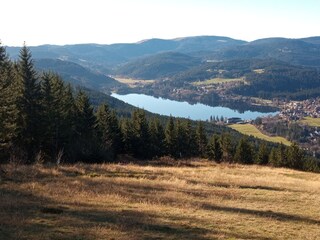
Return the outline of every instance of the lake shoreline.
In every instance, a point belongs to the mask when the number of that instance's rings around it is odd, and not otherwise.
[[[214,117],[224,118],[239,117],[245,120],[253,120],[259,117],[271,115],[277,115],[278,111],[263,112],[259,111],[243,111],[235,110],[230,107],[221,105],[215,106],[206,105],[202,103],[190,103],[186,101],[179,101],[161,97],[154,96],[143,94],[134,93],[124,94],[112,93],[111,96],[137,107],[142,108],[148,111],[159,114],[164,115],[170,116],[171,115],[175,117],[189,118],[193,120],[208,120]]]

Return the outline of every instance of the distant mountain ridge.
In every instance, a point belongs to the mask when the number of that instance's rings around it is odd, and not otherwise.
[[[279,38],[271,38],[259,39],[251,42],[220,36],[196,36],[194,37],[185,37],[167,40],[157,38],[145,40],[135,43],[120,43],[107,45],[99,44],[80,44],[59,46],[57,45],[43,45],[30,48],[35,59],[40,58],[45,58],[60,59],[74,62],[90,68],[102,71],[105,73],[117,65],[126,63],[135,59],[165,52],[177,52],[199,57],[206,59],[227,60],[245,58],[273,58],[293,64],[298,64],[310,66],[320,66],[320,37],[317,36],[313,37],[297,39]],[[20,48],[16,47],[7,47],[7,51],[13,59],[18,56]]]
[[[159,39],[151,39],[142,41],[135,43],[123,43],[106,45],[94,44],[80,44],[59,46],[57,45],[43,45],[30,48],[35,59],[40,58],[52,58],[72,61],[85,66],[98,67],[112,67],[119,64],[127,62],[132,59],[164,52],[172,51],[184,53],[202,51],[212,51],[229,46],[240,45],[247,42],[240,40],[236,40],[231,38],[214,36],[197,36],[195,37],[188,37],[169,40]],[[18,56],[20,48],[18,47],[7,47],[7,51],[11,57],[15,58]]]

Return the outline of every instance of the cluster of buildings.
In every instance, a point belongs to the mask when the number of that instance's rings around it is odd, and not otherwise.
[[[307,117],[320,118],[320,98],[316,98],[318,99],[310,99],[302,101],[291,101],[283,104],[281,112],[279,113],[279,117],[286,120],[300,120],[305,117]]]

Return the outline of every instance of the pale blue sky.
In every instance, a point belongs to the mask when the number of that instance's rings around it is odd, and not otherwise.
[[[0,39],[4,45],[15,46],[21,46],[24,41],[30,46],[44,44],[54,44],[97,43],[106,44],[122,42],[136,42],[144,39],[155,38],[161,38],[168,39],[180,37],[200,35],[210,35],[227,36],[238,39],[251,40],[268,37],[283,37],[296,38],[320,35],[320,0],[314,0],[147,0],[31,0],[2,0],[0,4],[1,9],[0,20]]]

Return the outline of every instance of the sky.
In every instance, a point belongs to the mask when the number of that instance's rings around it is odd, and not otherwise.
[[[225,36],[248,41],[269,37],[278,37],[297,38],[313,36],[320,36],[320,0],[315,0],[0,0],[0,39],[3,45],[12,46],[21,46],[25,41],[28,46],[47,44],[63,45],[68,44],[91,43],[107,44],[118,43],[131,43],[146,39],[155,38],[169,39],[190,36],[206,35]]]

